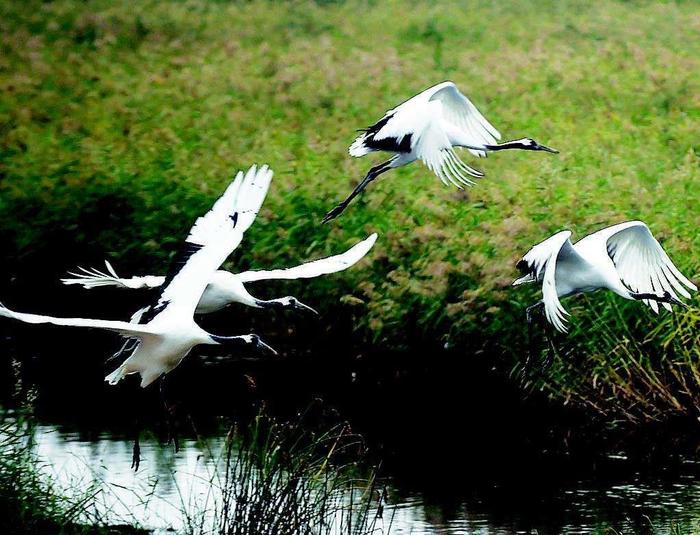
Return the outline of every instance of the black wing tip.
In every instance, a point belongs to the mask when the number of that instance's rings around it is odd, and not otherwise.
[[[385,126],[388,122],[394,115],[393,113],[386,115],[374,124],[360,130],[368,133],[375,134]]]
[[[148,306],[144,312],[139,319],[138,324],[147,324],[155,318],[159,314],[169,305],[170,301],[168,300],[162,302],[158,302],[154,305]]]
[[[363,140],[363,146],[374,150],[401,153],[407,153],[411,152],[412,134],[408,133],[402,137],[400,141],[397,137],[388,137],[378,140],[374,138],[374,134],[369,136]]]

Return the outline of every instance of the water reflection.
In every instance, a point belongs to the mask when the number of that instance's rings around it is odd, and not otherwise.
[[[99,487],[102,491],[98,497],[98,515],[110,523],[132,523],[151,528],[184,528],[188,520],[182,516],[181,510],[205,511],[211,503],[214,488],[210,483],[216,460],[194,440],[183,440],[177,454],[172,446],[162,445],[156,441],[141,438],[142,467],[136,472],[131,468],[133,443],[122,437],[113,437],[103,434],[88,441],[77,433],[63,432],[52,426],[38,425],[36,431],[37,454],[46,463],[41,467],[61,488],[87,490]],[[220,450],[224,439],[211,439],[211,447]]]
[[[385,510],[385,527],[391,521],[391,533],[419,535],[438,534],[583,533],[604,532],[611,527],[622,533],[669,533],[678,527],[683,532],[696,532],[700,527],[700,466],[695,462],[687,461],[682,472],[669,480],[650,479],[633,472],[625,481],[599,482],[588,480],[573,481],[543,492],[540,487],[522,482],[510,489],[497,488],[469,490],[469,481],[464,481],[464,496],[451,498],[427,496],[401,488],[397,481],[389,481],[390,506]],[[205,441],[182,440],[177,454],[173,447],[148,438],[141,439],[142,463],[138,473],[131,470],[132,444],[126,437],[107,433],[90,436],[50,425],[39,425],[36,429],[37,452],[45,462],[42,469],[62,487],[89,489],[97,485],[103,490],[98,499],[99,515],[113,523],[130,522],[158,530],[191,528],[202,520],[199,516],[203,511],[212,512],[220,501],[217,484],[210,484],[216,473],[215,466],[224,445],[224,433],[216,434]],[[183,516],[182,510],[190,511],[194,517]]]

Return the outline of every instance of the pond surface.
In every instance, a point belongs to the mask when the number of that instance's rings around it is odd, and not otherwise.
[[[700,530],[700,464],[686,458],[672,475],[648,475],[624,469],[625,457],[610,455],[608,461],[618,475],[614,479],[587,477],[545,477],[546,481],[505,480],[501,475],[491,484],[484,484],[481,475],[476,485],[467,478],[455,484],[454,475],[443,471],[443,461],[430,482],[425,479],[425,467],[433,464],[431,459],[416,458],[421,465],[423,489],[413,483],[404,484],[407,474],[396,473],[387,477],[389,504],[384,513],[385,528],[391,523],[391,533],[403,534],[520,533],[611,533],[610,528],[622,533],[670,533],[678,527],[685,533]],[[181,513],[183,506],[191,512],[211,509],[219,498],[216,486],[211,484],[215,463],[223,444],[225,428],[203,441],[181,440],[179,451],[154,439],[141,438],[142,465],[136,473],[131,468],[133,442],[120,434],[105,432],[87,434],[67,426],[42,424],[36,428],[37,450],[46,463],[43,468],[59,485],[88,487],[96,485],[102,489],[98,503],[104,517],[118,523],[135,521],[144,526],[158,530],[186,528],[188,520]],[[493,463],[494,471],[500,473],[497,459],[454,459],[456,471],[464,477],[471,464],[477,464],[480,475],[489,468],[482,463]],[[439,492],[443,482],[446,492]]]
[[[272,414],[288,418],[319,397],[336,420],[346,421],[365,439],[387,485],[389,503],[384,512],[385,529],[390,519],[393,534],[628,533],[700,533],[700,457],[660,455],[642,464],[617,447],[604,446],[609,451],[601,455],[595,433],[583,447],[569,438],[571,428],[586,437],[589,415],[581,416],[524,396],[522,390],[494,371],[497,357],[431,352],[391,355],[373,355],[353,349],[271,360],[208,365],[195,353],[168,376],[167,397],[176,401],[187,416],[181,424],[180,451],[152,437],[157,430],[162,437],[162,402],[157,388],[139,389],[136,381],[126,381],[117,388],[105,386],[102,379],[111,366],[102,366],[110,339],[87,332],[77,347],[71,333],[56,329],[44,337],[29,329],[0,346],[8,358],[2,362],[0,393],[8,405],[31,389],[35,394],[37,451],[44,461],[43,469],[62,485],[102,488],[98,499],[104,518],[117,523],[132,522],[158,530],[188,527],[181,510],[204,511],[217,501],[216,485],[210,485],[214,466],[231,421],[244,421],[263,407]],[[133,419],[149,412],[161,414],[145,424],[141,440],[141,467],[136,473],[131,469]],[[663,440],[663,432],[647,437],[650,444]],[[196,425],[200,441],[192,440],[192,424]],[[55,347],[71,349],[55,355]]]

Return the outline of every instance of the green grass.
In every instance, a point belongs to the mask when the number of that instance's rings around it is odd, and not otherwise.
[[[234,428],[229,431],[218,474],[212,481],[213,485],[220,485],[221,503],[215,504],[215,517],[211,531],[224,535],[257,535],[285,533],[316,535],[371,535],[377,533],[392,534],[393,513],[384,514],[386,491],[378,481],[374,469],[369,469],[369,476],[359,477],[359,466],[366,463],[366,453],[360,437],[352,433],[345,425],[309,430],[303,415],[291,423],[282,423],[260,413],[243,433]],[[189,521],[186,533],[206,533],[202,526]]]
[[[536,299],[535,289],[511,289],[515,262],[530,246],[564,227],[579,235],[634,217],[645,220],[683,271],[697,281],[700,276],[700,210],[698,120],[700,116],[700,16],[695,2],[395,2],[192,2],[4,2],[0,7],[0,208],[6,261],[17,273],[59,242],[96,257],[108,253],[119,268],[161,269],[195,217],[208,207],[236,170],[257,162],[268,162],[277,174],[261,215],[234,260],[238,267],[280,265],[335,252],[376,230],[381,236],[370,258],[353,271],[304,285],[304,297],[330,314],[341,307],[351,309],[358,330],[387,348],[403,348],[417,340],[431,340],[471,350],[487,346],[510,355],[497,363],[506,372],[524,348],[524,307]],[[453,79],[507,138],[528,135],[561,151],[561,155],[503,153],[477,163],[488,175],[467,193],[446,187],[418,163],[378,180],[336,223],[320,227],[322,215],[345,195],[376,159],[351,160],[346,151],[357,132],[407,97],[443,79]],[[665,375],[664,365],[680,368],[686,383],[697,375],[697,312],[657,318],[641,307],[603,294],[566,302],[574,317],[570,341],[576,358],[560,359],[537,385],[559,398],[620,415],[635,409],[634,404],[616,408],[616,383],[627,384],[629,334],[656,332],[640,367]],[[56,260],[62,270],[73,262],[64,254]],[[670,338],[677,350],[656,352]]]

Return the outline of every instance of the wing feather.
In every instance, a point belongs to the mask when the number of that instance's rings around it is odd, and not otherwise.
[[[556,270],[568,265],[573,269],[580,269],[587,263],[573,247],[570,241],[571,231],[562,231],[536,245],[518,262],[517,267],[526,274],[513,284],[518,284],[537,280],[542,282],[543,301],[545,308],[545,315],[550,323],[561,332],[567,332],[566,318],[569,314],[561,304],[556,285]]]
[[[459,90],[453,82],[445,82],[436,86],[436,90],[429,96],[429,101],[439,101],[442,105],[442,111],[443,119],[462,131],[467,136],[472,139],[474,145],[492,145],[497,143],[501,136],[497,129],[483,116],[472,102],[463,94]],[[486,152],[473,149],[469,149],[471,153],[477,156],[485,156]]]
[[[66,285],[80,285],[87,289],[109,286],[130,289],[152,289],[163,285],[166,277],[158,276],[136,276],[129,278],[120,278],[110,263],[105,259],[106,271],[101,271],[95,268],[85,268],[78,266],[77,271],[67,273],[74,278],[64,278],[60,281]]]
[[[697,291],[697,287],[681,273],[655,238],[646,224],[640,221],[630,221],[601,230],[597,233],[601,239],[605,240],[608,253],[613,262],[622,281],[632,292],[662,294],[667,291],[673,298],[678,299],[678,294],[686,298],[691,298],[688,290]],[[658,313],[658,302],[651,300],[644,300],[654,311]],[[671,305],[667,303],[661,303],[666,309],[671,310]]]
[[[485,118],[468,98],[461,93],[453,82],[446,81],[425,90],[386,112],[381,119],[358,136],[349,149],[350,155],[358,157],[377,150],[386,150],[396,152],[409,152],[417,146],[420,138],[424,136],[432,123],[441,119],[446,121],[459,130],[476,146],[496,144],[502,135]],[[453,178],[459,177],[442,169],[445,163],[441,160],[436,172],[443,182],[453,182]],[[448,138],[442,134],[445,139],[436,144],[438,152],[451,147]],[[476,149],[467,149],[476,156],[485,156],[486,152]],[[468,174],[479,177],[483,175],[465,165]]]
[[[434,123],[429,123],[421,133],[414,148],[416,154],[430,170],[438,176],[445,185],[452,183],[458,187],[475,185],[474,181],[467,177],[470,176],[478,178],[483,177],[483,173],[472,168],[461,161],[452,148],[447,136],[441,128]]]
[[[152,309],[151,319],[157,315],[166,311],[176,311],[181,314],[192,315],[212,275],[229,255],[240,243],[244,233],[254,221],[267,193],[273,173],[266,165],[259,169],[254,165],[244,175],[241,171],[208,213],[197,220],[191,230],[180,253],[174,258],[163,285],[163,290],[156,305]]]
[[[3,305],[0,305],[0,316],[5,317],[32,324],[50,324],[58,326],[90,328],[113,331],[124,336],[141,338],[147,335],[158,335],[158,333],[148,325],[139,325],[121,321],[78,318],[61,318],[36,314],[16,312],[7,308]]]
[[[376,242],[377,234],[375,233],[364,240],[356,244],[345,252],[341,254],[309,262],[290,268],[265,271],[249,271],[241,273],[238,276],[243,283],[263,280],[298,279],[311,278],[338,272],[347,269],[358,262],[366,255]]]

